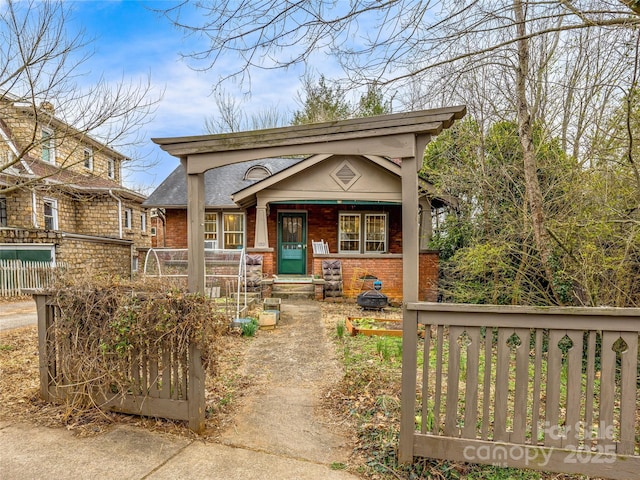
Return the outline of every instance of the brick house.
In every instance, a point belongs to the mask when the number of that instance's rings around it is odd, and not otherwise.
[[[402,252],[402,197],[400,161],[377,155],[338,154],[334,153],[297,157],[255,159],[223,165],[204,172],[204,241],[216,248],[246,248],[247,253],[263,255],[263,274],[267,277],[287,275],[321,276],[323,260],[341,260],[344,297],[352,298],[368,287],[366,279],[375,277],[383,282],[383,291],[391,301],[402,302],[403,257]],[[142,205],[162,210],[165,224],[164,248],[188,248],[188,186],[186,170],[183,161]],[[419,206],[420,270],[418,291],[420,300],[437,300],[438,252],[426,249],[431,233],[432,210],[452,200],[435,196],[433,186],[419,178]],[[196,151],[204,156],[207,148],[194,144],[227,140],[229,135],[154,140],[170,153],[183,158],[183,151]],[[464,111],[452,110],[449,123],[463,115]],[[313,247],[313,242],[324,241],[329,251]],[[174,154],[173,145],[179,145],[182,150]]]
[[[105,273],[129,277],[137,267],[138,260],[151,245],[147,210],[141,206],[146,197],[122,186],[121,164],[129,159],[118,152],[78,131],[56,118],[52,105],[44,104],[34,111],[33,106],[22,104],[6,94],[0,99],[0,259],[13,259],[63,262],[71,273]]]

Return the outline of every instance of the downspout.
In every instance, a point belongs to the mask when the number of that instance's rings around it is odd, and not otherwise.
[[[122,239],[123,237],[122,214],[122,203],[120,198],[113,194],[112,190],[110,188],[108,191],[109,195],[117,201],[118,205],[118,218],[119,238]]]

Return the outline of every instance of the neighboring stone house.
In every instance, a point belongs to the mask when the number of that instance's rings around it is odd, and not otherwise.
[[[0,259],[15,259],[63,262],[71,273],[111,274],[129,277],[151,245],[148,212],[142,205],[145,196],[122,186],[121,164],[129,159],[116,151],[74,129],[57,118],[50,104],[44,104],[34,112],[33,107],[19,103],[5,95],[0,102]]]

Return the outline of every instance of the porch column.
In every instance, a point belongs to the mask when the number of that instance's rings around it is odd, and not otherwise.
[[[256,210],[256,218],[254,242],[254,248],[265,248],[269,247],[267,221],[267,201],[258,196]]]
[[[204,249],[204,204],[205,202],[204,173],[187,174],[187,226],[188,248],[188,290],[192,293],[205,293],[205,272]]]
[[[424,150],[430,138],[428,135],[418,135],[415,139],[413,157],[403,157],[401,165],[402,211],[403,292],[403,336],[402,371],[401,414],[398,460],[402,463],[409,463],[413,461],[414,454],[413,439],[415,427],[416,387],[416,378],[415,371],[417,364],[417,326],[418,316],[416,311],[409,311],[406,307],[407,303],[418,301],[419,265],[419,244],[418,173],[421,167]]]
[[[432,223],[431,208],[431,204],[428,199],[424,199],[420,201],[421,212],[420,215],[420,239],[419,246],[420,250],[428,250],[428,245],[433,233]]]

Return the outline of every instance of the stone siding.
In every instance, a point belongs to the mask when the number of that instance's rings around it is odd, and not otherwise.
[[[68,273],[76,277],[80,277],[87,274],[92,277],[103,275],[114,276],[129,278],[131,274],[132,251],[131,246],[128,242],[111,241],[100,239],[85,239],[72,237],[66,238],[56,247],[57,259],[67,265]]]
[[[53,139],[55,155],[55,164],[71,171],[83,174],[91,173],[104,178],[108,178],[108,168],[109,158],[115,162],[114,176],[113,180],[121,184],[121,164],[122,156],[118,156],[97,143],[87,143],[86,136],[80,134],[76,137],[70,132],[65,133],[63,126],[36,124],[31,116],[22,111],[7,104],[1,104],[0,109],[0,116],[11,132],[13,140],[19,148],[32,144],[32,138],[41,139],[43,126],[53,132]],[[91,148],[93,155],[93,169],[89,170],[84,167],[84,148]],[[28,154],[35,158],[42,158],[42,147],[35,142],[34,146]],[[5,158],[9,148],[4,142],[0,142],[0,158]]]
[[[95,237],[85,237],[57,232],[32,229],[0,228],[0,243],[7,244],[54,244],[56,262],[65,264],[68,268],[67,272],[74,276],[97,275],[102,274],[119,276],[127,279],[131,274],[131,267],[132,247],[131,242]]]
[[[50,126],[45,126],[54,132],[55,164],[60,168],[85,175],[88,185],[95,185],[95,189],[75,188],[71,185],[57,185],[53,182],[39,182],[27,189],[17,189],[0,195],[6,198],[7,216],[7,229],[0,228],[0,243],[55,243],[57,261],[68,263],[70,270],[98,272],[127,276],[132,275],[132,257],[144,260],[144,254],[151,245],[151,222],[147,210],[141,206],[142,198],[113,188],[113,197],[107,190],[112,184],[122,186],[120,172],[122,155],[63,126],[53,122]],[[0,118],[7,126],[13,143],[21,150],[31,143],[33,138],[38,142],[42,137],[43,124],[37,124],[30,114],[5,102],[0,102]],[[57,205],[57,228],[53,231],[45,231],[44,204],[45,199],[55,200]],[[93,155],[92,170],[84,167],[84,150],[90,148]],[[10,149],[8,143],[0,142],[0,161],[7,160]],[[40,159],[42,155],[42,146],[35,145],[27,156]],[[131,209],[131,228],[124,228],[125,209]],[[110,179],[108,173],[110,159],[114,162],[114,177]],[[122,218],[122,231],[118,219]]]

